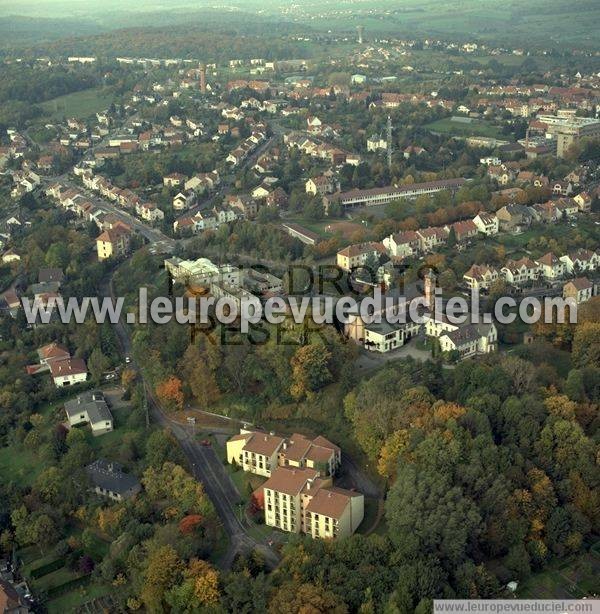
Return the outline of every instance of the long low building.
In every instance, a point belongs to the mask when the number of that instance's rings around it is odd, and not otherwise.
[[[355,189],[345,192],[340,192],[323,196],[323,204],[326,212],[331,204],[339,204],[343,207],[370,206],[386,204],[394,200],[402,198],[415,198],[421,195],[431,194],[445,190],[456,191],[465,184],[466,179],[462,178],[448,179],[397,186],[389,186],[364,190]]]

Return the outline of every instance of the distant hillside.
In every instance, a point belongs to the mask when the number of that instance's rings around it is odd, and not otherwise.
[[[134,2],[130,0],[110,0],[100,3],[90,3],[79,0],[51,0],[25,1],[18,4],[8,0],[0,0],[0,48],[7,49],[39,43],[40,50],[46,42],[104,34],[123,49],[127,47],[126,32],[115,37],[109,33],[126,28],[196,27],[200,30],[225,29],[235,32],[237,36],[283,34],[287,32],[353,34],[357,25],[364,25],[367,41],[370,36],[435,37],[519,46],[525,43],[542,47],[578,46],[598,50],[597,26],[600,21],[600,1],[590,0],[575,3],[565,0],[507,0],[501,3],[496,0],[349,0],[297,0],[292,3],[288,0],[225,0],[218,9],[209,7],[210,3],[187,0],[170,0]],[[148,53],[152,53],[154,41],[148,40]],[[138,40],[131,48],[140,48]],[[77,44],[69,42],[74,52]]]

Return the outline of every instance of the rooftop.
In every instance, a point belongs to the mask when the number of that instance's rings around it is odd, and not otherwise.
[[[101,422],[112,421],[112,415],[101,391],[86,391],[79,395],[74,399],[70,400],[65,403],[65,410],[69,418],[76,416],[82,413],[87,413],[90,424],[96,424]]]

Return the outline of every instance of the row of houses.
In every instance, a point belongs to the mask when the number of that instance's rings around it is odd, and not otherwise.
[[[493,283],[501,279],[514,286],[522,286],[536,281],[555,282],[567,277],[578,276],[584,273],[591,273],[597,271],[600,267],[600,253],[583,249],[579,249],[559,257],[550,252],[535,260],[526,257],[516,260],[509,260],[500,268],[485,264],[473,264],[463,276],[464,281],[470,290],[488,290]]]
[[[317,141],[298,132],[292,132],[284,135],[284,142],[289,149],[293,148],[297,148],[305,154],[315,158],[325,160],[333,166],[340,166],[346,164],[354,166],[358,166],[362,160],[360,155],[348,152],[329,143]]]
[[[380,256],[386,255],[393,259],[399,260],[427,253],[446,244],[452,231],[458,243],[465,242],[477,236],[479,232],[483,232],[473,220],[456,222],[442,227],[430,227],[413,231],[407,231],[390,235],[381,242],[370,242],[351,245],[337,252],[337,265],[346,272],[365,265],[370,262],[379,264]],[[482,213],[477,216],[482,218],[486,223],[487,217]]]
[[[254,130],[250,136],[229,153],[225,161],[234,167],[238,166],[262,143],[266,140],[266,132],[263,130]]]
[[[91,170],[87,170],[80,174],[84,186],[110,201],[124,208],[136,213],[142,220],[152,223],[156,223],[164,219],[164,212],[153,203],[145,202],[134,192],[128,189],[122,189],[112,184],[110,180],[100,175],[91,173]]]
[[[406,231],[390,235],[380,243],[368,243],[351,245],[339,251],[337,255],[337,263],[340,268],[349,271],[357,267],[364,266],[366,262],[386,253],[390,258],[401,259],[412,257],[427,253],[446,244],[452,232],[458,244],[464,243],[481,234],[492,237],[502,231],[511,232],[519,232],[535,221],[545,223],[555,222],[565,216],[571,218],[581,213],[589,212],[592,200],[587,193],[582,193],[573,198],[563,198],[530,207],[516,204],[506,205],[500,209],[496,213],[481,211],[471,220],[460,221],[440,227],[430,227],[413,231]]]
[[[133,233],[129,225],[125,223],[114,215],[102,211],[92,203],[80,192],[76,189],[56,183],[47,188],[46,194],[57,201],[65,210],[70,211],[87,222],[94,223],[102,232],[96,239],[96,247],[99,260],[105,260],[109,258],[121,257],[128,253]]]

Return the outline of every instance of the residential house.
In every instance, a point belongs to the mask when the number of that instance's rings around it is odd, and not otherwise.
[[[118,223],[110,229],[104,230],[96,239],[96,243],[98,259],[102,261],[110,258],[121,257],[127,254],[129,250],[131,238],[131,231],[128,226],[122,223]]]
[[[80,358],[71,357],[61,360],[53,360],[49,365],[51,376],[56,387],[63,387],[77,384],[86,381],[88,373],[86,364],[84,360]]]
[[[488,236],[492,236],[498,234],[499,228],[499,222],[498,217],[493,213],[489,213],[481,210],[473,220],[473,221],[479,232],[480,232]]]
[[[364,335],[363,344],[365,349],[382,353],[386,353],[404,345],[413,337],[418,334],[421,325],[408,319],[405,323],[392,323],[383,318],[380,322],[364,323]]]
[[[566,264],[551,252],[549,252],[535,261],[539,268],[543,278],[547,281],[554,281],[564,276],[566,269]]]
[[[2,262],[5,264],[11,264],[15,262],[20,262],[21,258],[21,256],[12,249],[8,249],[2,256]]]
[[[26,366],[26,370],[29,375],[35,375],[49,371],[56,387],[63,387],[83,382],[87,380],[87,368],[84,360],[77,358],[73,358],[65,347],[57,343],[52,343],[38,349],[39,364]],[[36,300],[44,300],[41,296],[37,295]]]
[[[578,249],[566,255],[560,257],[560,260],[565,263],[566,273],[570,275],[577,275],[584,272],[589,272],[596,271],[600,266],[600,254],[586,249]]]
[[[481,265],[473,264],[467,272],[462,276],[467,286],[471,290],[488,290],[493,283],[498,280],[500,274],[496,268],[485,264]]]
[[[578,305],[590,299],[594,294],[594,284],[586,277],[581,277],[568,281],[563,287],[563,296],[565,299],[569,298],[573,298]]]
[[[239,210],[246,218],[251,218],[255,217],[258,211],[258,204],[256,200],[247,195],[228,195],[226,198],[225,203],[228,207]]]
[[[27,598],[30,594],[22,594],[12,582],[0,578],[0,611],[3,614],[28,614],[33,611],[33,610],[28,603]]]
[[[173,198],[172,205],[174,210],[184,210],[190,208],[196,201],[196,193],[193,191],[186,192],[180,192]]]
[[[102,459],[97,459],[86,467],[86,473],[91,485],[91,490],[100,496],[119,502],[130,499],[141,491],[141,483],[136,477],[128,473],[123,472],[122,466],[119,463]]]
[[[577,216],[580,211],[578,203],[572,198],[562,197],[557,200],[555,204],[560,217],[569,219]]]
[[[332,175],[328,174],[314,177],[308,179],[305,185],[305,189],[306,193],[314,195],[321,195],[330,194],[334,192],[336,188],[336,185]]]
[[[109,432],[113,430],[113,418],[102,391],[85,391],[75,398],[65,402],[65,410],[69,426],[72,427],[82,424],[90,424],[93,436],[98,436]]]
[[[409,159],[413,156],[418,157],[427,152],[425,149],[419,146],[410,145],[403,150],[403,156],[405,159]]]
[[[499,229],[502,231],[509,231],[507,232],[519,231],[529,226],[532,220],[532,215],[531,211],[528,207],[518,204],[511,204],[501,207],[496,213],[499,223]]]
[[[580,212],[587,213],[591,211],[591,207],[592,199],[588,192],[582,192],[573,198],[579,208]]]
[[[500,186],[505,186],[513,180],[514,175],[510,169],[506,165],[502,164],[498,166],[492,165],[487,166],[487,172],[488,176],[496,181]]]
[[[341,250],[337,254],[337,266],[346,271],[351,271],[356,268],[363,266],[371,260],[378,263],[381,255],[385,253],[385,249],[382,243],[377,243],[371,242],[369,243],[357,244],[351,245]]]
[[[478,228],[473,220],[457,221],[450,225],[445,226],[444,230],[448,232],[452,229],[454,232],[457,242],[464,242],[477,236],[478,232]]]
[[[136,206],[136,212],[143,220],[155,223],[164,219],[164,212],[160,209],[153,203],[138,203]]]
[[[534,262],[528,258],[525,257],[518,260],[508,260],[503,268],[501,268],[501,274],[508,283],[515,285],[522,285],[539,279],[540,275],[540,267]]]
[[[554,195],[565,196],[570,196],[573,191],[573,186],[570,182],[566,181],[556,181],[551,186],[552,192]]]
[[[259,200],[266,198],[270,194],[270,190],[268,186],[263,183],[254,188],[251,193],[252,198]]]
[[[406,258],[414,255],[420,250],[420,238],[416,231],[407,231],[391,235],[383,239],[383,245],[391,257],[400,258]]]
[[[445,229],[438,227],[428,227],[428,228],[416,230],[416,233],[419,238],[419,244],[421,252],[430,252],[435,248],[446,243],[448,235],[448,233]]]
[[[265,200],[265,204],[270,207],[279,208],[287,208],[289,201],[288,195],[282,187],[277,187],[266,196]]]
[[[560,213],[554,201],[546,201],[548,202],[535,204],[530,210],[534,216],[535,220],[547,224],[554,223],[560,219]]]
[[[459,359],[467,358],[479,354],[485,354],[493,352],[497,349],[497,330],[494,324],[466,324],[456,328],[455,330],[444,332],[439,338],[440,347],[442,351],[447,353],[454,352],[458,352]]]

